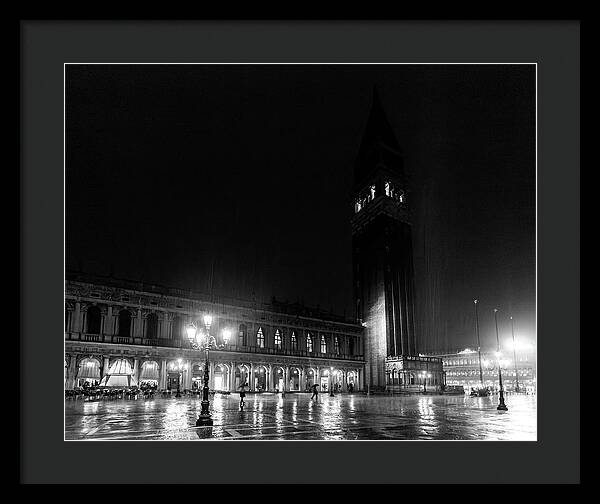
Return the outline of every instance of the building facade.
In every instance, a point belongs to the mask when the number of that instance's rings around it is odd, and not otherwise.
[[[205,362],[205,353],[192,348],[185,331],[188,324],[201,322],[203,315],[210,314],[213,319],[210,333],[221,348],[210,350],[209,374],[211,390],[237,391],[241,384],[247,383],[250,391],[305,391],[316,382],[324,392],[333,388],[338,391],[361,390],[364,382],[363,327],[359,324],[324,316],[307,308],[279,303],[258,306],[248,302],[215,302],[209,298],[195,293],[110,279],[82,279],[81,275],[68,274],[65,289],[65,389],[72,389],[87,384],[99,384],[112,373],[122,378],[119,383],[155,385],[159,390],[180,389],[193,391],[202,387]],[[226,344],[223,339],[224,329],[230,336]]]
[[[443,384],[442,361],[434,357],[419,357],[414,314],[414,275],[411,227],[407,186],[402,153],[375,89],[371,109],[355,164],[351,223],[352,231],[354,286],[357,319],[361,320],[365,328],[365,375],[369,390],[404,391],[418,387],[419,376],[428,383],[431,389],[439,390]]]
[[[504,391],[517,392],[517,382],[519,392],[536,393],[536,354],[534,349],[519,350],[514,355],[511,351],[503,353],[498,361],[495,351],[481,351],[481,374],[480,371],[478,351],[466,349],[459,352],[436,354],[435,356],[442,359],[447,385],[459,385],[464,387],[466,393],[470,392],[471,388],[477,388],[481,386],[480,374],[483,379],[483,386],[488,387],[492,390],[499,390],[499,381],[498,364],[500,364]]]

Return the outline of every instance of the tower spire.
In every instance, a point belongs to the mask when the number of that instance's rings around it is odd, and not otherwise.
[[[379,167],[386,167],[394,171],[397,176],[404,178],[402,153],[394,132],[384,111],[378,89],[374,85],[372,94],[371,107],[364,131],[355,164],[354,177],[355,183],[359,183],[374,172]]]

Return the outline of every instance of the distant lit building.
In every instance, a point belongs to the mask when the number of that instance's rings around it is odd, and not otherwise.
[[[535,348],[524,348],[516,351],[516,369],[512,350],[502,351],[500,358],[500,364],[504,390],[508,392],[515,391],[518,376],[519,390],[535,393],[536,389],[536,355]],[[471,387],[481,387],[478,351],[466,349],[459,352],[439,354],[434,355],[442,359],[445,375],[446,385],[452,386],[459,385],[464,387],[466,393],[470,392]],[[498,363],[495,351],[481,351],[481,367],[484,385],[494,390],[499,387],[498,372]]]

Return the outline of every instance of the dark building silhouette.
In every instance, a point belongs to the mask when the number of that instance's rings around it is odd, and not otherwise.
[[[415,384],[414,375],[392,378],[389,362],[405,362],[404,357],[418,357],[418,343],[415,331],[414,302],[414,274],[411,229],[407,195],[407,186],[402,153],[392,128],[384,112],[379,95],[375,88],[373,95],[373,102],[354,167],[353,214],[352,218],[354,285],[357,317],[365,328],[364,349],[366,364],[365,375],[373,390],[386,386]],[[441,365],[432,365],[430,370],[432,386],[441,384]]]

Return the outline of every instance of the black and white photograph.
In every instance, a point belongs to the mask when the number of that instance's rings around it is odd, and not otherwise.
[[[474,63],[371,64],[301,63],[67,63],[64,73],[64,441],[536,441],[538,437],[536,224],[537,166],[537,63]]]

